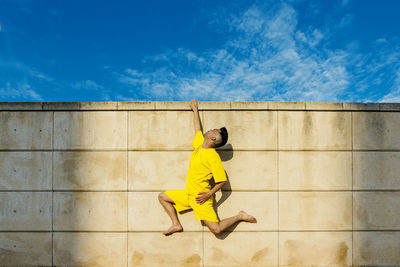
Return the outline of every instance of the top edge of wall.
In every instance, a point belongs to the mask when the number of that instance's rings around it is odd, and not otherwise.
[[[341,103],[337,102],[254,102],[208,102],[198,101],[199,110],[307,110],[330,111],[400,111],[400,103],[367,103],[345,102]],[[190,110],[188,102],[151,102],[146,102],[0,102],[0,111],[57,111],[64,110],[68,111],[77,110],[81,111],[100,110],[159,110]]]

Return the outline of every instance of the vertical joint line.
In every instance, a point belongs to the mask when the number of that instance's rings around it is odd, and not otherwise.
[[[204,267],[204,263],[205,257],[204,259],[205,252],[204,237],[204,227],[202,224],[202,267]]]
[[[52,117],[52,149],[51,153],[52,157],[51,164],[51,208],[51,223],[52,227],[51,236],[51,265],[54,266],[54,254],[53,250],[54,242],[54,224],[53,226],[54,218],[54,200],[53,202],[54,196],[54,189],[53,182],[54,178],[53,176],[54,170],[53,172],[54,160],[54,135],[55,113],[53,110]]]
[[[350,112],[351,120],[351,160],[352,158],[351,164],[352,168],[351,175],[352,179],[351,188],[352,196],[351,194],[352,200],[351,198],[352,203],[352,207],[351,211],[352,215],[352,219],[351,230],[352,228],[351,235],[352,248],[351,259],[352,261],[351,266],[353,266],[354,260],[354,244],[353,240],[354,230],[354,220],[353,215],[354,209],[354,205],[353,201],[354,197],[354,185],[353,187],[354,181],[354,142],[353,123],[353,112]]]
[[[202,110],[201,113],[202,121],[201,122],[201,126],[203,127],[201,127],[204,133],[205,129],[205,119],[204,110]]]
[[[127,267],[129,266],[129,261],[128,263],[129,258],[128,256],[129,248],[128,250],[129,242],[129,233],[128,228],[129,230],[129,223],[128,225],[129,219],[129,211],[128,213],[129,208],[129,204],[128,199],[129,201],[128,194],[128,168],[129,164],[128,155],[129,155],[128,150],[129,146],[128,145],[129,137],[128,139],[129,131],[129,111],[126,111],[127,115],[127,119],[126,124],[127,122],[126,129],[127,129],[126,136],[126,180],[126,200],[127,208],[126,213],[127,217],[126,222],[127,222],[126,235],[126,252],[127,262],[126,260]]]
[[[276,111],[277,120],[277,127],[276,125],[277,131],[276,129],[277,137],[277,167],[276,165],[277,171],[277,231],[278,229],[277,237],[277,241],[278,263],[278,267],[280,263],[279,260],[279,244],[280,238],[279,219],[279,193],[280,189],[279,170],[280,165],[279,158],[280,153],[279,140],[279,111]]]

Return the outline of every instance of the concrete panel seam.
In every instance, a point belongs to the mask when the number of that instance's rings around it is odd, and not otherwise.
[[[205,251],[204,232],[204,226],[202,226],[202,232],[201,230],[202,234],[202,266],[204,267],[204,258],[205,252],[203,251]]]
[[[216,151],[226,151],[249,152],[354,152],[400,152],[400,149],[358,149],[350,150],[352,149],[344,150],[346,149],[338,150],[334,150],[312,149],[314,150],[306,149],[308,150],[302,149],[283,149],[279,150],[273,149],[262,149],[258,150],[252,149],[253,150],[245,149],[241,149],[227,150],[223,149],[219,150]],[[55,150],[49,149],[0,149],[0,152],[60,152],[126,152],[126,149],[53,149]],[[128,152],[166,152],[164,153],[171,152],[190,152],[193,150],[144,150],[128,149]]]
[[[121,234],[128,233],[159,233],[161,234],[159,230],[127,230],[129,231],[121,230],[110,231],[102,230],[56,230],[52,231],[44,230],[0,230],[0,233],[47,233],[79,233],[123,233]],[[323,229],[325,230],[279,230],[279,232],[398,232],[400,233],[400,229],[359,229],[351,230],[341,229],[329,230]],[[275,228],[275,230],[238,230],[236,229],[231,231],[230,230],[224,232],[278,232]],[[186,230],[183,232],[196,233],[200,233],[204,230]]]
[[[277,171],[277,227],[278,231],[277,236],[277,258],[278,266],[280,265],[279,256],[279,244],[280,238],[279,229],[280,231],[279,222],[279,199],[280,185],[279,172],[280,174],[279,168],[280,170],[280,163],[279,159],[280,155],[279,136],[279,112],[280,111],[276,112],[277,120],[276,118],[277,124],[276,128],[277,134],[277,169],[276,167]]]
[[[53,250],[54,244],[54,214],[53,210],[54,206],[54,178],[53,174],[54,170],[54,126],[55,122],[54,117],[54,112],[52,112],[52,117],[53,121],[52,126],[52,162],[51,166],[52,170],[51,175],[51,186],[52,190],[51,197],[51,212],[52,234],[51,243],[52,241],[51,248],[51,261],[52,267],[54,264],[54,254]]]
[[[9,233],[7,232],[14,233],[52,233],[52,231],[46,230],[0,230],[0,233]]]
[[[255,193],[263,193],[286,192],[292,192],[296,193],[303,192],[313,192],[317,193],[319,192],[323,193],[336,192],[390,192],[400,192],[400,189],[365,189],[343,190],[257,190],[235,189],[230,190],[221,190],[224,192],[232,192]],[[151,193],[163,191],[168,190],[164,188],[165,189],[149,190],[88,190],[84,189],[80,190],[79,189],[75,190],[68,189],[62,190],[64,189],[46,190],[6,190],[2,189],[0,192],[68,192],[73,193],[96,192],[103,192],[108,193],[106,192],[114,193],[137,192],[142,193],[146,192]]]
[[[129,180],[128,166],[129,162],[129,154],[128,150],[129,146],[128,141],[129,143],[129,113],[130,112],[126,111],[127,115],[125,116],[127,117],[126,126],[127,131],[126,136],[126,192],[127,190],[126,197],[126,201],[127,205],[126,216],[127,217],[126,224],[127,225],[126,232],[126,242],[127,252],[126,250],[127,258],[126,263],[127,267],[129,266],[129,260],[128,256],[129,252],[128,246],[129,246],[128,238],[129,216],[129,196],[128,192]]]
[[[351,234],[352,250],[351,254],[352,260],[352,267],[354,264],[354,240],[353,236],[354,224],[354,144],[353,119],[353,112],[350,112],[351,120],[351,135],[352,161],[351,165],[352,167],[352,182],[351,186],[352,190],[352,208],[351,212],[352,216],[352,236]]]

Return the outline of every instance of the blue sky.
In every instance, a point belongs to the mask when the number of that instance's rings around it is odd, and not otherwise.
[[[144,1],[0,0],[0,101],[34,102],[39,101],[186,101],[195,98],[201,101],[312,101],[335,102],[400,102],[400,19],[398,15],[400,0],[334,0],[250,1],[222,0],[163,1],[149,0]]]

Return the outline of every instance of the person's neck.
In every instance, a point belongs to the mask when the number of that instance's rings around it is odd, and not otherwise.
[[[202,145],[202,148],[206,149],[213,148],[212,143],[210,142],[204,141]]]

